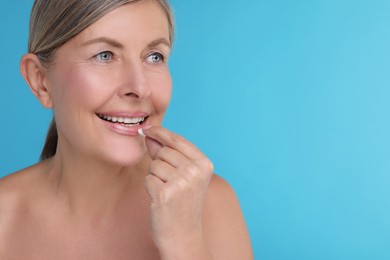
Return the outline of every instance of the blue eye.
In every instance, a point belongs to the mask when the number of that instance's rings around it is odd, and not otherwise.
[[[153,63],[157,63],[164,62],[164,56],[160,53],[155,52],[151,54],[150,54],[147,59],[149,62]]]
[[[112,52],[108,51],[104,51],[100,53],[95,56],[99,61],[105,62],[110,61],[113,57],[113,56]]]

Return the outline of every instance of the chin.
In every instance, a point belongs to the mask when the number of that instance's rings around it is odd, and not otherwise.
[[[139,146],[137,149],[119,149],[115,150],[111,149],[108,151],[110,152],[104,160],[108,162],[110,164],[121,167],[127,167],[139,165],[147,155],[147,152],[145,147],[140,148]]]

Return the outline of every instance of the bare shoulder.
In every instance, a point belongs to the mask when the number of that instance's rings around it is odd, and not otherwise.
[[[26,170],[22,170],[8,175],[2,178],[0,178],[0,216],[3,216],[5,210],[8,209],[17,201],[20,194],[22,190],[21,188],[27,176],[27,174]]]
[[[4,177],[0,178],[0,201],[13,195],[19,191],[22,191],[21,188],[26,188],[25,186],[32,183],[30,182],[37,178],[39,171],[40,173],[41,164],[37,164],[32,166],[16,172],[10,174]]]
[[[236,259],[245,260],[253,259],[253,255],[249,236],[245,222],[236,193],[228,182],[218,175],[214,174],[211,180],[205,202],[204,223],[204,232],[210,248],[215,259]]]
[[[0,179],[0,230],[1,232],[1,227],[16,211],[20,210],[23,203],[28,196],[29,191],[31,191],[34,186],[34,182],[37,182],[37,180],[40,167],[39,165],[35,165],[30,167],[14,173],[8,175]]]
[[[6,244],[9,237],[10,231],[14,225],[15,219],[18,216],[18,212],[22,203],[23,185],[23,181],[25,178],[26,174],[24,170],[16,172],[6,176],[0,179],[0,244],[2,245]],[[3,253],[4,248],[0,245],[0,252]]]
[[[235,195],[235,193],[233,189],[229,183],[224,179],[220,176],[216,174],[213,174],[213,175],[210,182],[209,188],[209,192],[216,193],[226,193],[231,195]]]
[[[15,244],[14,241],[20,241],[20,235],[15,235],[20,233],[23,228],[21,224],[25,223],[25,218],[29,216],[32,202],[36,201],[36,197],[33,192],[39,189],[38,185],[41,183],[42,163],[8,175],[0,179],[0,258],[5,259],[3,256],[11,246]]]
[[[218,175],[214,174],[210,182],[208,192],[206,198],[206,210],[209,210],[209,214],[215,214],[215,208],[218,207],[218,211],[226,213],[230,213],[241,214],[241,210],[237,196],[234,190],[230,184],[224,179]]]

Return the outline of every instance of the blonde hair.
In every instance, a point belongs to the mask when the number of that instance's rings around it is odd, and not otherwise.
[[[36,54],[44,67],[50,67],[52,61],[56,50],[72,38],[109,12],[125,4],[134,3],[147,0],[35,0],[31,13],[30,21],[28,47],[28,52]],[[48,131],[45,144],[39,160],[43,160],[55,155],[58,141],[58,135],[54,117]],[[171,45],[174,37],[174,22],[173,15],[168,0],[152,0],[157,2],[166,14],[168,20]]]

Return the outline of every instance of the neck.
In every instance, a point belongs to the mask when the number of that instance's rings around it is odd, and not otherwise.
[[[143,183],[147,170],[148,163],[150,159],[146,154],[142,161],[137,165],[125,167],[114,166],[100,161],[78,155],[70,154],[65,154],[58,151],[56,155],[50,160],[48,177],[54,192],[59,199],[64,202],[66,207],[72,215],[79,216],[84,218],[88,215],[94,216],[117,212],[125,202],[136,193],[143,191],[144,187]]]

